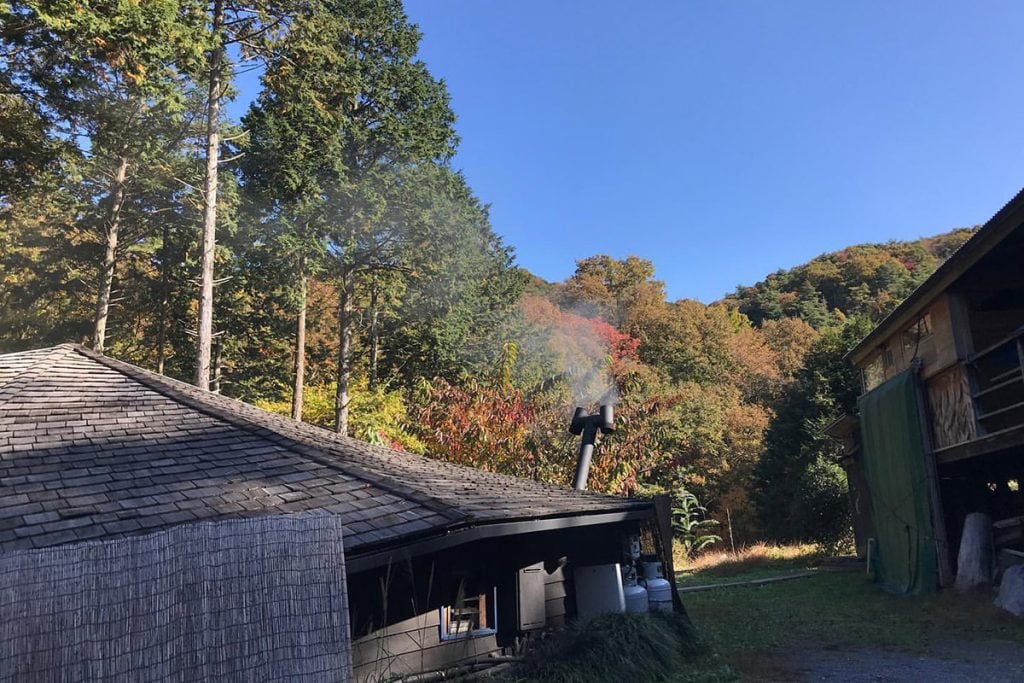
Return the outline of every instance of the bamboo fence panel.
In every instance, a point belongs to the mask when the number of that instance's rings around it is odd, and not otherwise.
[[[346,681],[351,679],[350,642],[341,522],[321,512],[186,524],[147,535],[0,553],[0,681]]]

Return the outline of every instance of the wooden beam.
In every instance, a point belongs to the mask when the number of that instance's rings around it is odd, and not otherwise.
[[[952,555],[950,551],[940,488],[938,484],[937,466],[931,427],[931,421],[935,417],[930,415],[928,395],[920,373],[920,362],[918,361],[913,369],[914,374],[913,379],[917,395],[919,425],[922,433],[926,484],[929,492],[929,506],[937,555],[938,577],[940,588],[952,585],[954,578]]]
[[[736,587],[758,586],[773,583],[813,577],[819,572],[814,571],[808,571],[783,576],[741,581],[723,582],[723,583],[686,587],[678,589],[678,593],[683,593],[704,592],[723,588]]]
[[[677,613],[686,614],[685,607],[680,597],[675,577],[673,550],[672,510],[670,494],[661,494],[654,497],[654,510],[662,553],[662,561],[665,578],[670,582],[674,609]]]
[[[1024,445],[1024,423],[979,438],[971,441],[937,450],[935,454],[938,464],[944,464],[959,461],[999,451],[1013,447]]]

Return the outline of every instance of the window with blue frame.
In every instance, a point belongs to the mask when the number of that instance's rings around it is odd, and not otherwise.
[[[442,640],[451,640],[496,634],[496,589],[488,593],[460,596],[453,605],[445,606],[440,609],[440,634]]]

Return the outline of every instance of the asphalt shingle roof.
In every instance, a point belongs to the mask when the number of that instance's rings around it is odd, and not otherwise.
[[[127,535],[191,521],[321,509],[342,516],[346,530],[346,552],[352,555],[459,528],[508,521],[643,509],[648,503],[514,478],[368,444],[285,418],[68,344],[48,349],[0,355],[0,549],[52,546],[86,539]]]

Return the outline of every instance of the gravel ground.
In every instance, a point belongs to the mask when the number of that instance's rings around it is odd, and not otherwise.
[[[840,681],[854,683],[890,683],[908,681],[919,683],[990,683],[1024,682],[1024,649],[1019,644],[1006,641],[946,642],[930,648],[928,653],[910,653],[871,648],[843,649],[797,649],[781,652],[759,665],[749,662],[744,672],[749,680],[778,681]]]

